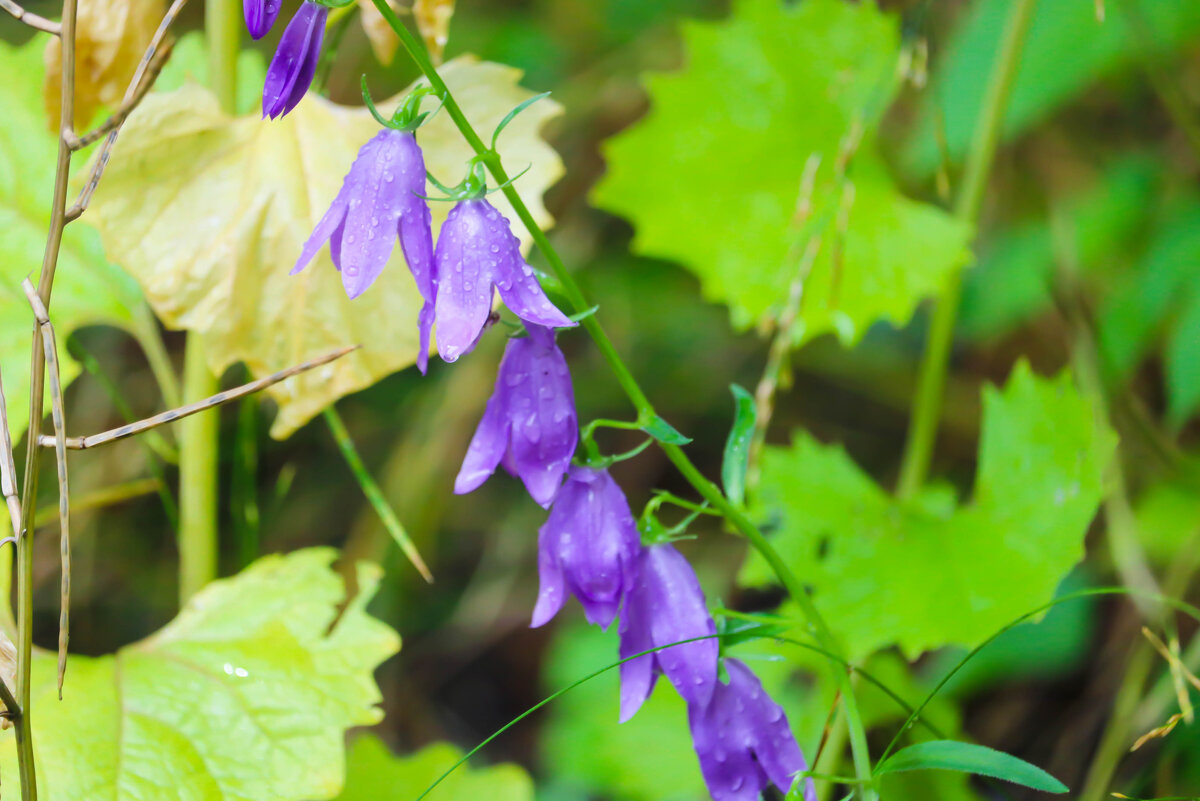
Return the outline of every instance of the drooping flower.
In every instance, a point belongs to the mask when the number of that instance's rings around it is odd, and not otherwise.
[[[529,323],[527,337],[509,339],[493,391],[455,482],[455,492],[462,495],[479,487],[502,462],[522,480],[533,499],[546,508],[559,489],[577,444],[579,435],[571,380],[565,357],[556,344],[553,330]]]
[[[286,28],[275,53],[268,67],[264,83],[262,111],[264,117],[276,118],[288,113],[297,105],[308,89],[313,79],[320,54],[329,8],[310,0],[304,0]]]
[[[624,659],[649,649],[699,637],[710,637],[662,649],[621,664],[620,721],[624,722],[633,716],[651,692],[660,672],[665,673],[681,696],[691,704],[706,706],[712,697],[717,680],[718,645],[715,625],[707,609],[699,581],[687,560],[671,544],[658,544],[641,549],[634,585],[626,595],[620,623],[620,657]]]
[[[281,0],[243,0],[244,19],[248,30],[252,38],[257,40],[263,37],[273,26],[281,9]]]
[[[389,259],[398,234],[404,255],[424,302],[418,316],[419,337],[418,367],[425,372],[434,307],[433,248],[430,211],[421,196],[425,190],[426,174],[422,153],[411,131],[384,128],[361,148],[333,202],[306,242],[291,275],[303,270],[328,240],[333,261],[340,272],[347,295],[353,299],[366,290],[378,277]]]
[[[473,349],[490,316],[494,289],[498,289],[501,298],[511,311],[528,323],[552,327],[567,327],[576,325],[550,302],[520,251],[518,239],[511,232],[508,221],[482,196],[458,201],[440,230],[435,255],[437,281],[436,316],[438,352],[446,362],[452,362]]]
[[[533,628],[545,624],[560,610],[568,593],[578,598],[590,623],[607,628],[615,617],[622,599],[632,587],[640,548],[638,530],[624,495],[605,469],[575,466],[571,468],[566,482],[558,493],[548,519],[539,531],[538,553],[540,589],[531,624]]]
[[[768,783],[773,783],[785,793],[790,789],[795,775],[809,768],[791,731],[783,709],[770,698],[753,672],[737,659],[727,658],[725,664],[729,683],[718,682],[707,705],[689,704],[688,716],[694,745],[707,786],[714,801],[757,801]],[[807,801],[817,801],[812,779],[807,778],[803,798]]]

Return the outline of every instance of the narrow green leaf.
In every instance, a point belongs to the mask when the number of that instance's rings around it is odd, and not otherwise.
[[[876,774],[923,770],[945,770],[969,773],[1000,779],[1050,793],[1067,793],[1069,788],[1040,768],[1009,754],[976,744],[947,740],[935,740],[912,745],[897,752],[876,767]]]
[[[692,439],[682,434],[661,417],[657,415],[640,428],[660,442],[677,445],[685,445],[693,441]]]
[[[363,462],[340,416],[332,406],[328,406],[322,411],[332,434],[348,465],[366,497],[384,525],[402,551],[427,582],[432,583],[433,576],[401,522]]]
[[[743,505],[745,497],[745,479],[748,466],[749,450],[756,419],[755,401],[752,395],[742,387],[733,383],[730,387],[735,399],[735,409],[734,420],[725,447],[722,468],[722,481],[727,497],[736,505]]]

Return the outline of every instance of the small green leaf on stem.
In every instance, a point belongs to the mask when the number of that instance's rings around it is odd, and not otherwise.
[[[913,745],[896,752],[876,767],[875,774],[921,770],[947,770],[997,778],[1034,789],[1052,793],[1065,793],[1069,790],[1064,784],[1040,768],[1009,754],[976,744],[947,740],[934,740]]]
[[[552,93],[545,92],[526,99],[515,107],[503,118],[494,131],[491,142],[491,149],[495,151],[498,138],[501,133],[508,124],[519,114],[534,103],[547,97]]]
[[[689,444],[693,440],[681,433],[660,416],[655,415],[647,422],[641,426],[642,430],[659,441],[670,444],[681,445]]]
[[[735,399],[735,411],[734,420],[725,447],[722,468],[722,482],[727,496],[734,504],[741,506],[745,499],[745,483],[749,457],[749,451],[756,420],[755,398],[744,388],[734,383],[730,387]]]

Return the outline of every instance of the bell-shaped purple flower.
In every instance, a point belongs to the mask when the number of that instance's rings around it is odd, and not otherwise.
[[[248,30],[252,38],[256,40],[261,39],[273,26],[281,9],[281,0],[243,0],[244,19]]]
[[[292,18],[280,40],[276,51],[268,67],[264,83],[262,111],[264,117],[277,118],[290,112],[299,102],[308,89],[314,76],[320,54],[329,8],[310,0],[305,0]]]
[[[757,677],[739,660],[727,658],[724,663],[730,680],[727,684],[718,682],[707,705],[691,704],[688,711],[690,728],[702,772],[713,801],[757,801],[768,783],[774,783],[784,794],[790,789],[795,775],[809,768],[791,731],[783,709],[768,696]],[[807,801],[817,801],[812,779],[807,778],[803,798]]]
[[[488,403],[455,482],[455,493],[462,494],[475,490],[492,474],[501,462],[521,479],[535,502],[547,508],[558,490],[576,447],[579,435],[572,384],[565,357],[556,344],[553,330],[529,323],[527,337],[510,339],[500,365],[493,394]]]
[[[546,522],[539,530],[539,559],[540,589],[531,624],[534,628],[545,624],[560,610],[569,592],[578,598],[590,623],[607,628],[615,617],[622,599],[632,587],[640,548],[639,533],[625,496],[606,470],[576,466],[572,467]]]
[[[627,594],[620,624],[620,657],[624,659],[646,650],[699,637],[712,637],[665,648],[621,664],[620,722],[632,717],[652,691],[659,672],[665,672],[680,695],[691,704],[706,706],[712,697],[717,680],[718,645],[715,625],[708,611],[699,581],[687,560],[671,544],[657,544],[641,550],[634,586]]]
[[[418,366],[423,373],[426,368],[434,309],[433,248],[430,211],[421,196],[425,192],[426,173],[422,153],[412,132],[383,128],[361,148],[333,202],[306,242],[291,275],[303,270],[328,240],[332,259],[341,274],[345,291],[350,298],[356,298],[377,279],[390,257],[398,234],[404,255],[424,302],[418,316],[419,338]]]
[[[498,289],[502,299],[509,309],[526,322],[551,327],[566,327],[576,325],[551,303],[520,252],[518,239],[511,232],[508,221],[482,197],[459,201],[450,213],[439,234],[435,255],[437,283],[436,313],[438,350],[444,361],[453,362],[474,347],[490,316],[494,289]]]

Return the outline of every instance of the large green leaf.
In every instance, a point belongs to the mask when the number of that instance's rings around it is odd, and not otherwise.
[[[263,121],[257,113],[238,118],[225,114],[210,91],[190,82],[173,92],[151,94],[127,121],[91,210],[108,254],[138,279],[151,305],[167,325],[203,333],[209,367],[216,373],[241,360],[258,377],[345,345],[362,344],[361,349],[326,366],[272,386],[267,392],[280,405],[271,435],[284,438],[332,402],[414,362],[417,344],[416,314],[421,302],[398,246],[382,275],[365,294],[351,302],[345,295],[326,248],[301,275],[289,275],[305,240],[336,194],[359,148],[380,129],[364,107],[342,107],[311,94],[283,120]],[[470,120],[487,133],[515,106],[533,94],[519,86],[519,71],[463,56],[439,68]],[[539,134],[542,124],[560,108],[544,100],[517,117],[499,139],[499,148],[511,165],[532,165],[519,183],[536,219],[550,223],[540,196],[561,174],[561,161]],[[473,153],[446,114],[439,114],[417,132],[428,169],[443,182],[457,180]],[[435,227],[449,211],[449,204],[434,203]],[[493,202],[512,218],[507,202],[497,195]]]
[[[400,757],[393,755],[379,739],[373,736],[360,736],[351,744],[346,757],[346,785],[335,801],[378,801],[385,798],[409,801],[421,794],[461,758],[461,751],[448,743],[437,743],[426,747],[416,753]],[[533,783],[527,773],[515,764],[504,764],[482,769],[473,769],[468,765],[460,766],[429,794],[430,801],[458,801],[468,799],[486,799],[490,801],[534,801]]]
[[[311,549],[284,556],[266,556],[235,577],[216,582],[194,597],[171,623],[151,637],[103,658],[70,657],[63,702],[56,700],[54,656],[40,654],[33,664],[32,704],[40,796],[51,801],[105,798],[114,801],[297,801],[335,797],[343,785],[343,738],[346,728],[378,722],[380,694],[371,674],[376,666],[399,648],[398,636],[389,628],[364,612],[378,582],[379,568],[361,564],[358,577],[360,591],[332,630],[328,630],[345,595],[341,580],[329,567],[336,554],[330,549]],[[0,761],[5,776],[17,776],[11,731],[5,735]]]
[[[1136,64],[1141,50],[1149,59],[1171,54],[1200,35],[1200,5],[1190,0],[1114,0],[1107,3],[1107,18],[1098,23],[1093,3],[1076,0],[1039,0],[1022,53],[1021,61],[1004,120],[1003,134],[1007,139],[1027,129],[1096,81]],[[927,95],[906,157],[911,167],[922,174],[931,173],[940,161],[935,110],[939,110],[944,120],[946,145],[952,158],[957,161],[965,154],[985,94],[981,90],[988,79],[1012,4],[1011,0],[981,0],[972,4],[937,62],[933,88]],[[1138,35],[1130,9],[1142,20],[1145,35]]]
[[[21,77],[0,82],[0,215],[0,343],[0,362],[10,422],[15,437],[25,430],[28,412],[30,350],[33,316],[19,283],[28,275],[37,280],[46,243],[57,152],[56,141],[47,131],[41,100],[42,49],[35,41],[17,49],[0,41],[0,74]],[[81,220],[67,225],[59,258],[50,315],[57,330],[64,384],[78,373],[78,367],[66,355],[65,344],[68,333],[83,325],[105,323],[132,330],[151,321],[135,282],[105,260],[96,233]]]
[[[814,591],[816,603],[855,657],[895,643],[910,657],[946,644],[974,645],[1016,617],[1049,600],[1064,575],[1083,555],[1083,538],[1102,496],[1101,475],[1115,448],[1115,436],[1097,429],[1091,405],[1077,393],[1068,374],[1040,380],[1021,362],[1003,391],[985,390],[983,431],[974,496],[970,503],[957,508],[944,490],[929,487],[910,502],[899,502],[872,481],[840,448],[823,445],[801,432],[789,448],[769,448],[764,454],[758,515],[778,524],[774,545]],[[773,574],[761,558],[751,554],[741,578],[752,585],[770,582]]]
[[[822,0],[786,5],[777,0],[738,0],[728,21],[685,26],[687,69],[648,78],[652,109],[645,119],[607,144],[609,174],[594,193],[597,204],[633,220],[637,252],[679,261],[699,276],[705,297],[730,305],[734,324],[742,329],[780,310],[797,275],[795,219],[804,167],[812,155],[820,156],[809,229],[823,234],[822,248],[804,284],[797,334],[800,341],[833,330],[846,342],[856,342],[876,319],[905,324],[920,298],[939,292],[948,271],[966,259],[966,229],[942,211],[901,196],[876,151],[873,132],[895,89],[899,37],[896,17],[881,14],[873,4]],[[844,139],[857,123],[866,129],[849,174],[854,189],[843,237],[838,235],[837,209],[844,204],[834,167]]]

